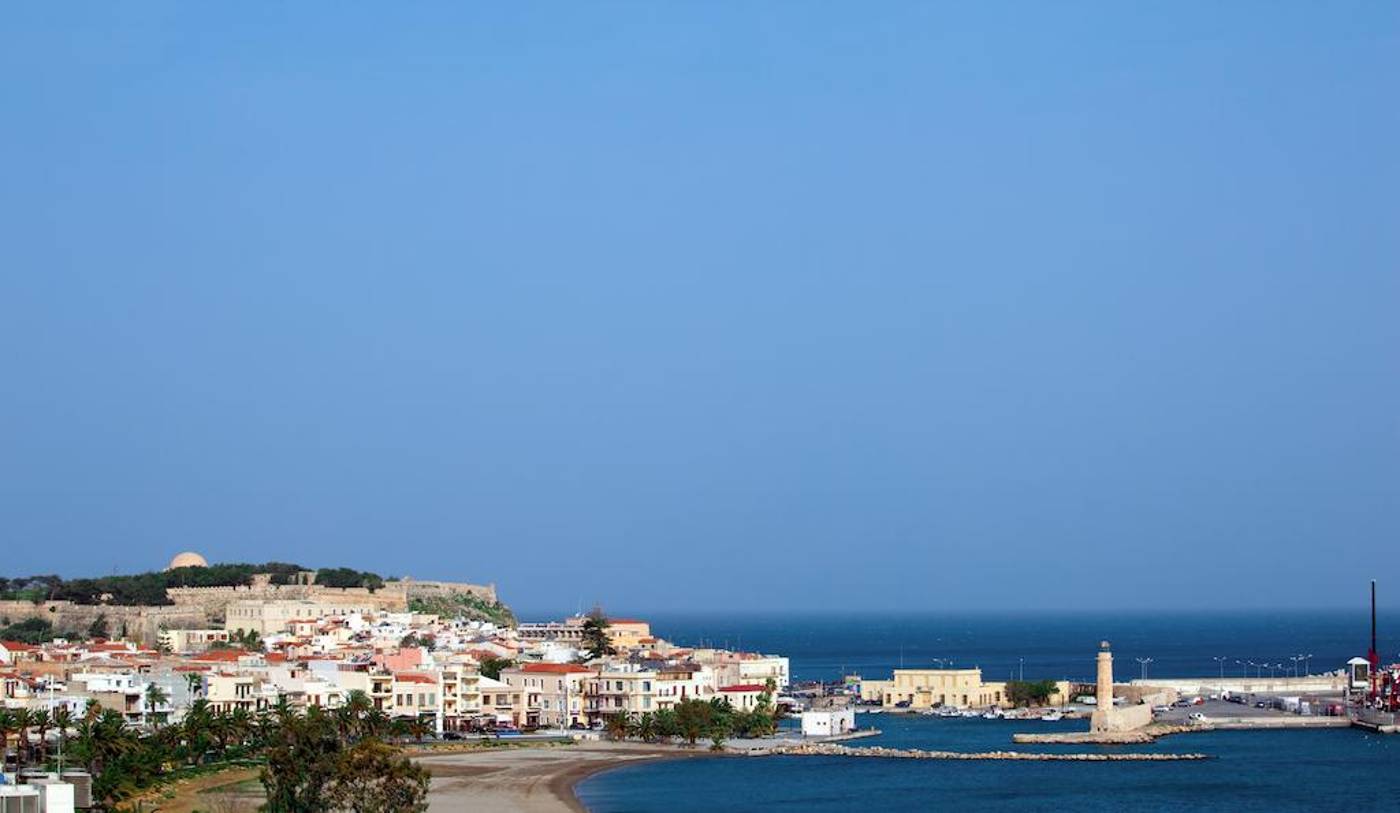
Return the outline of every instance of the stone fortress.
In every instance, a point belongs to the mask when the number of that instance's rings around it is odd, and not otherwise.
[[[328,604],[343,604],[386,611],[407,611],[410,599],[467,594],[494,604],[498,599],[494,583],[486,585],[405,579],[387,582],[374,592],[366,588],[335,588],[315,584],[315,571],[301,571],[293,584],[272,584],[272,574],[254,574],[251,585],[218,587],[167,587],[166,596],[173,604],[164,606],[87,605],[64,601],[50,601],[37,604],[27,601],[0,601],[0,621],[16,622],[30,618],[48,619],[56,630],[86,630],[99,616],[104,617],[113,636],[124,635],[144,645],[155,646],[161,629],[205,628],[222,624],[229,605],[234,602],[300,600]],[[197,553],[183,552],[174,557],[166,569],[207,566],[206,560]]]

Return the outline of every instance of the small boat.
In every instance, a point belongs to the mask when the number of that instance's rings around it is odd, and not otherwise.
[[[1059,710],[1052,710],[1040,716],[1039,720],[1053,722],[1062,720],[1064,716]]]
[[[980,716],[979,712],[975,710],[965,710],[960,712],[960,716],[966,718],[974,718]]]
[[[862,710],[862,713],[874,715],[875,714],[881,714],[885,710],[879,708],[872,709]]]
[[[988,710],[981,715],[983,719],[995,720],[996,719],[1002,719],[1004,715],[999,709],[992,708]]]

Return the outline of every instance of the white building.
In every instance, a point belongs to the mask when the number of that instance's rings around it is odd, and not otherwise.
[[[847,707],[836,709],[827,709],[801,712],[801,726],[803,735],[823,737],[843,734],[855,730],[855,713],[853,707]]]

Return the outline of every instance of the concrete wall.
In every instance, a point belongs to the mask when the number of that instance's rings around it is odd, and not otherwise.
[[[1314,693],[1335,693],[1343,691],[1346,686],[1346,679],[1341,673],[1298,677],[1258,678],[1251,677],[1199,678],[1133,680],[1130,685],[1147,689],[1160,688],[1173,689],[1183,695],[1201,695],[1229,691],[1233,693],[1301,694]]]
[[[1129,731],[1144,727],[1151,723],[1153,719],[1152,706],[1141,704],[1094,711],[1091,718],[1091,731],[1096,733]]]

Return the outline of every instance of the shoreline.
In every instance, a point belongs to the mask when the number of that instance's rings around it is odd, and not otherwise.
[[[519,811],[523,813],[588,813],[577,793],[577,785],[589,777],[618,768],[661,761],[730,755],[713,753],[699,746],[693,749],[687,747],[599,741],[549,747],[522,747],[475,749],[415,756],[415,761],[430,770],[434,776],[428,804],[445,809],[470,809],[484,813]]]

